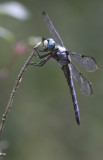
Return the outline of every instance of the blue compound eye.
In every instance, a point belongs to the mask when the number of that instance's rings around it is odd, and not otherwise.
[[[46,48],[44,49],[53,50],[55,47],[55,41],[51,38],[47,38],[49,39],[45,39],[43,42],[43,46]]]
[[[52,39],[50,38],[46,40],[48,41],[47,48],[50,49],[54,49],[55,47],[55,41]]]

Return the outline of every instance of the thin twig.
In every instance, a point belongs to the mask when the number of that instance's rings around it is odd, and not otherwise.
[[[35,52],[38,47],[40,46],[41,42],[39,42],[34,48],[34,49],[29,56],[21,69],[18,75],[16,80],[12,91],[8,102],[7,106],[3,115],[2,118],[0,126],[0,135],[2,133],[4,126],[8,113],[9,113],[12,106],[14,96],[17,90],[22,78],[22,76],[24,72],[30,61],[34,55]]]

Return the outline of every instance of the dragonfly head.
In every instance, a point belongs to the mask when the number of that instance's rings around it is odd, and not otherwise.
[[[49,50],[53,50],[55,47],[55,42],[52,38],[48,38],[48,39],[43,38],[42,40],[44,48]]]

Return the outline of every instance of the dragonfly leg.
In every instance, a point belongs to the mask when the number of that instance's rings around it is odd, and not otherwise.
[[[38,53],[38,57],[41,59],[46,57],[51,54],[49,53],[51,52],[41,55],[39,53],[39,52],[36,53]]]
[[[43,66],[46,62],[44,60],[37,63],[35,62],[30,62],[29,65],[38,66]]]
[[[35,48],[34,46],[34,50],[37,51],[42,52],[46,52],[47,50],[43,48],[44,49]]]
[[[40,55],[39,52],[45,52],[45,50],[40,50],[36,48],[35,51],[36,49],[37,54],[40,59],[47,57],[49,54],[50,56],[50,52],[46,53],[47,54]]]
[[[40,67],[44,65],[51,57],[52,56],[49,56],[47,57],[42,61],[35,63],[37,62],[30,62],[29,65],[37,66],[41,66]]]

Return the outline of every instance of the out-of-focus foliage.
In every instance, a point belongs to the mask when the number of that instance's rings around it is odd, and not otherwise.
[[[9,147],[9,144],[7,140],[4,140],[0,141],[0,157],[2,157],[6,155],[7,154],[2,151],[5,150]]]
[[[20,3],[15,1],[16,2],[4,2],[0,4],[0,14],[3,15],[11,16],[17,19],[22,20],[27,20],[29,18],[30,14],[26,8]]]
[[[17,2],[4,2],[0,3],[0,16],[10,16],[19,20],[26,20],[30,17],[30,13],[21,3]],[[8,42],[12,42],[14,41],[14,37],[15,37],[13,33],[7,29],[3,27],[0,26],[0,37],[1,37],[8,41]]]
[[[40,37],[30,36],[28,39],[28,44],[32,46],[36,45],[37,43],[42,41],[42,38]]]
[[[10,32],[10,31],[3,27],[0,27],[0,37],[3,38],[9,42],[12,42],[14,39],[14,37],[13,33]]]
[[[81,125],[78,127],[75,121],[72,100],[66,80],[58,64],[54,60],[50,60],[46,65],[40,68],[31,66],[29,66],[23,76],[22,82],[17,93],[16,93],[11,111],[8,116],[6,124],[1,139],[7,139],[10,145],[7,151],[7,160],[17,159],[56,160],[68,160],[66,159],[75,160],[92,160],[103,159],[103,93],[103,68],[102,70],[103,62],[103,0],[89,0],[85,1],[79,0],[66,0],[48,1],[34,0],[26,1],[20,0],[15,2],[18,9],[18,3],[24,6],[29,10],[31,17],[25,21],[22,19],[16,19],[11,16],[0,15],[0,25],[12,32],[15,37],[15,44],[21,41],[28,43],[28,38],[33,36],[36,37],[49,37],[51,36],[43,20],[41,13],[44,10],[46,10],[54,25],[64,42],[67,49],[94,57],[99,65],[99,71],[92,73],[88,73],[86,72],[78,66],[85,77],[92,82],[94,96],[86,97],[80,94],[77,84],[75,83],[76,92],[80,110],[81,120]],[[11,73],[0,85],[0,117],[1,117],[5,109],[16,78],[20,70],[33,47],[31,49],[26,51],[26,53],[19,57],[18,61],[16,63],[12,68]],[[13,48],[14,44],[8,42],[1,38],[0,39],[0,68],[3,68],[8,62],[14,54]],[[15,11],[11,9],[8,14]],[[32,61],[35,60],[35,56]],[[7,2],[12,2],[8,0]]]

